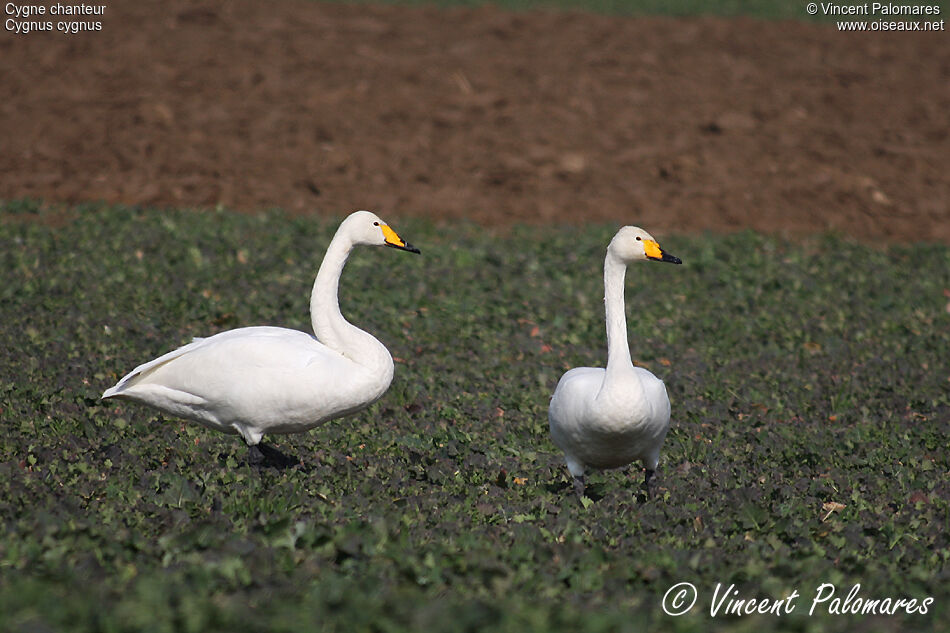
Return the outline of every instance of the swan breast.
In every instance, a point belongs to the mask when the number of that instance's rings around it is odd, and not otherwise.
[[[604,368],[575,368],[565,374],[556,388],[549,410],[549,420],[552,438],[561,450],[587,466],[604,469],[620,467],[638,459],[649,461],[657,454],[669,427],[670,405],[664,383],[645,369],[635,367],[620,380],[613,376],[607,381]]]

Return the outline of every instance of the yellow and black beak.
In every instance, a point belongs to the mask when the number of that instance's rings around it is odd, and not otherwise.
[[[651,260],[676,264],[681,264],[682,262],[679,258],[664,252],[660,247],[656,241],[650,240],[644,240],[644,249],[647,259]]]
[[[391,247],[407,251],[413,253],[420,254],[420,250],[409,243],[401,239],[395,231],[385,224],[380,224],[380,227],[384,235],[385,241],[385,245]]]

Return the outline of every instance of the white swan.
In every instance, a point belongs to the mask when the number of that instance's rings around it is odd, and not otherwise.
[[[680,264],[681,260],[664,252],[647,232],[637,227],[625,226],[619,230],[608,246],[604,266],[604,277],[608,356],[606,369],[585,367],[571,369],[562,376],[551,399],[549,410],[549,424],[553,441],[563,452],[578,495],[584,495],[584,473],[587,468],[607,469],[623,466],[640,459],[646,468],[644,484],[648,494],[650,482],[657,465],[660,449],[669,428],[670,402],[663,382],[647,370],[633,365],[627,340],[624,300],[624,282],[626,267],[631,262],[648,260]]]
[[[250,448],[250,461],[256,464],[265,458],[258,445],[265,433],[291,433],[305,431],[320,423],[356,412],[380,398],[389,387],[394,373],[393,359],[383,343],[350,323],[341,315],[338,300],[338,283],[346,261],[354,245],[388,246],[419,254],[419,250],[402,240],[387,224],[368,211],[356,211],[342,222],[328,247],[312,288],[310,308],[314,336],[300,331],[275,327],[248,327],[223,332],[207,338],[196,338],[193,342],[136,368],[101,396],[136,401],[223,432],[241,435]]]

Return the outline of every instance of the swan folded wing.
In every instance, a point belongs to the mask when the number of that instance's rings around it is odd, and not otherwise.
[[[572,419],[585,417],[591,406],[603,383],[605,373],[603,368],[579,367],[570,370],[561,376],[552,398],[552,414],[556,409],[557,416]]]
[[[647,420],[652,421],[654,425],[669,422],[671,411],[669,398],[664,382],[647,370],[641,367],[635,367],[635,371],[639,378],[643,395],[643,402],[648,406],[650,413],[644,416]]]
[[[566,372],[559,381],[551,400],[549,411],[549,419],[552,436],[558,446],[563,450],[569,445],[581,440],[586,426],[591,420],[593,402],[603,382],[604,372],[602,368],[579,367]]]
[[[226,331],[210,337],[196,337],[189,343],[148,362],[141,364],[126,375],[114,386],[106,390],[101,397],[106,398],[119,396],[130,387],[140,382],[147,376],[160,367],[182,356],[196,352],[205,347],[219,344],[226,340],[235,339],[247,340],[284,337],[287,333],[296,331],[273,327],[250,327]],[[312,339],[301,331],[296,333]]]

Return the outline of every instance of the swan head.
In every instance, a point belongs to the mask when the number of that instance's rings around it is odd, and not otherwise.
[[[353,213],[346,218],[341,225],[339,230],[344,231],[354,244],[377,246],[386,246],[418,254],[421,252],[409,243],[405,241],[386,223],[373,213],[364,210],[360,210]]]
[[[626,263],[643,260],[665,262],[676,264],[682,264],[680,259],[663,251],[656,240],[646,231],[638,227],[632,226],[623,226],[609,244],[608,251],[612,253]]]

